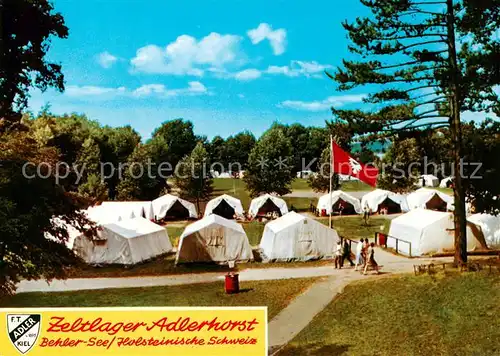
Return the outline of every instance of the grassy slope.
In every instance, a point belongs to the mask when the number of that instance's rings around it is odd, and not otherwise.
[[[267,281],[243,282],[240,286],[242,292],[234,295],[227,295],[224,291],[224,286],[222,282],[205,284],[158,287],[115,289],[56,293],[21,293],[4,302],[2,307],[84,307],[137,306],[268,306],[269,318],[273,317],[282,309],[287,306],[292,299],[303,291],[316,280],[314,279],[291,279],[287,280],[278,280],[271,283]]]
[[[500,355],[500,278],[498,274],[494,276],[481,273],[472,273],[459,275],[440,275],[436,278],[428,276],[409,276],[385,278],[374,281],[365,281],[348,286],[343,294],[334,301],[313,320],[279,355],[290,355]]]

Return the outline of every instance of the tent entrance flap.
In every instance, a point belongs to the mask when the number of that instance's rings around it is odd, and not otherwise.
[[[350,203],[340,198],[332,205],[332,212],[338,214],[342,213],[344,215],[352,215],[356,214],[355,207]]]
[[[386,209],[388,214],[392,214],[401,213],[401,206],[397,203],[392,200],[388,197],[384,200],[384,201],[380,203],[378,207],[379,214],[382,210]]]
[[[426,203],[426,208],[430,210],[433,210],[445,212],[447,211],[447,204],[438,194],[434,194],[430,200]]]
[[[282,216],[281,211],[277,205],[270,199],[268,198],[258,211],[256,216],[265,216],[269,213],[277,213],[279,217],[281,214]]]
[[[190,217],[189,210],[178,200],[176,200],[174,204],[167,211],[164,219],[167,220],[183,219],[187,219]]]
[[[218,215],[227,219],[234,219],[235,211],[236,210],[232,207],[223,199],[220,202],[213,210],[212,213]]]

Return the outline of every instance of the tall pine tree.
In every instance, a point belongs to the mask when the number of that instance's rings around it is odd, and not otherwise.
[[[374,111],[332,109],[334,114],[357,129],[358,134],[374,133],[378,135],[396,135],[400,132],[410,130],[425,131],[449,125],[452,139],[455,179],[454,191],[455,205],[455,263],[467,262],[466,236],[465,193],[461,174],[462,140],[460,114],[465,111],[499,111],[499,101],[493,87],[500,82],[497,59],[500,52],[500,45],[495,33],[499,27],[500,0],[477,1],[467,0],[359,0],[371,11],[372,16],[359,18],[353,23],[343,23],[353,44],[348,47],[360,60],[343,60],[344,67],[331,74],[326,73],[339,84],[339,90],[344,91],[363,86],[370,86],[378,91],[366,98],[366,103],[373,104]]]

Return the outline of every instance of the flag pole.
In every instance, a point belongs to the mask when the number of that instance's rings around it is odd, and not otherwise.
[[[332,212],[333,208],[332,203],[332,193],[333,183],[334,165],[333,144],[333,138],[331,134],[330,136],[330,151],[331,157],[330,161],[331,165],[330,174],[329,191],[330,191],[329,203],[330,207],[329,212],[329,227],[332,228]]]

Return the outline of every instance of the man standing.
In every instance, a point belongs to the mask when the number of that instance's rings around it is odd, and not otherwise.
[[[340,269],[342,266],[342,245],[340,240],[338,240],[337,243],[335,251],[335,266],[336,270],[338,268]]]
[[[342,258],[341,267],[343,267],[344,263],[345,260],[349,261],[351,266],[353,266],[355,265],[351,259],[351,251],[349,243],[345,238],[344,244]]]

